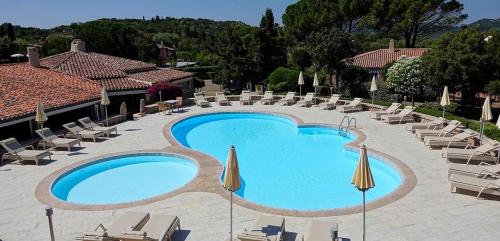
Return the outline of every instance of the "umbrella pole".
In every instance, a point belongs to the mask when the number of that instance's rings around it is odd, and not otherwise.
[[[107,105],[105,105],[105,114],[106,122],[106,126],[108,126],[108,118],[107,109]]]
[[[363,189],[363,241],[365,241],[365,228],[366,230],[365,221],[365,211],[366,213],[365,204],[365,192]]]
[[[51,241],[55,241],[55,239],[53,227],[52,216],[53,212],[52,208],[48,207],[46,209],[46,216],[48,217],[49,229],[51,240]]]
[[[233,230],[232,232],[233,214],[233,192],[231,192],[230,201],[230,241],[234,240],[232,238]]]
[[[480,138],[480,144],[482,144],[483,135],[484,127],[484,121],[482,117],[480,119],[480,135],[479,140]]]
[[[301,89],[302,85],[299,85],[299,95],[301,100],[302,100],[301,91]]]
[[[443,106],[443,111],[442,116],[444,120],[445,114],[445,106]]]
[[[374,96],[375,92],[372,92],[372,106],[374,103]]]

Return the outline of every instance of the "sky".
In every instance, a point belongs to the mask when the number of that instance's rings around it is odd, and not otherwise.
[[[237,20],[253,25],[258,25],[261,17],[266,8],[272,8],[277,22],[281,24],[281,17],[288,5],[298,0],[81,0],[77,1],[73,0],[10,0],[2,2],[0,10],[0,22],[10,22],[16,25],[45,28],[69,24],[73,22],[83,22],[103,18],[140,18],[144,17],[149,18],[157,15],[161,16],[203,18],[218,20]],[[500,18],[500,0],[461,0],[469,17],[464,23],[470,23],[482,18]]]

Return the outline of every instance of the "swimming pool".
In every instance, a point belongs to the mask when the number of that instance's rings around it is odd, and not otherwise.
[[[337,129],[333,128],[317,126],[297,126],[295,122],[288,118],[271,114],[257,113],[217,113],[200,115],[184,119],[172,126],[171,131],[176,140],[185,147],[211,155],[225,165],[226,157],[230,145],[234,145],[237,151],[242,185],[236,194],[248,201],[269,207],[305,211],[312,211],[350,207],[360,205],[362,201],[360,192],[350,183],[358,160],[358,154],[345,149],[343,145],[354,140],[354,135],[340,136]],[[367,202],[372,201],[387,195],[400,186],[402,181],[398,171],[382,161],[370,156],[369,158],[376,186],[367,192]]]
[[[52,194],[59,199],[65,201],[77,204],[95,205],[98,204],[115,204],[131,202],[150,198],[170,192],[181,187],[190,181],[197,175],[198,167],[191,161],[177,156],[158,153],[137,153],[106,158],[95,161],[72,170],[64,174],[55,180],[51,188]]]

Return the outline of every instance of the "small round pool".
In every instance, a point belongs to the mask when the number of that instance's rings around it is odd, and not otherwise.
[[[356,206],[362,204],[361,194],[350,182],[358,161],[358,153],[346,150],[344,145],[355,140],[355,135],[343,136],[339,135],[338,129],[321,126],[299,126],[289,118],[275,115],[260,113],[217,113],[194,116],[183,120],[172,126],[171,133],[181,145],[214,156],[224,167],[229,146],[234,145],[237,151],[242,186],[235,194],[249,201],[268,207],[306,211],[315,211]],[[383,161],[371,156],[369,158],[376,186],[367,192],[367,201],[373,201],[391,193],[401,185],[402,181],[398,171]]]
[[[68,172],[56,179],[52,186],[51,190],[53,195],[62,200],[77,204],[84,204],[93,205],[126,203],[150,198],[170,192],[181,187],[189,182],[196,176],[198,169],[197,165],[191,161],[178,156],[156,153],[141,153],[116,156],[98,160],[79,167]]]

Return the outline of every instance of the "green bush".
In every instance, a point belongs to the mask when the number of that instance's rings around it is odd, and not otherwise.
[[[370,76],[367,70],[363,68],[355,66],[347,66],[341,73],[341,79],[340,90],[343,94],[352,98],[357,97],[369,97],[368,91],[370,82]]]
[[[297,85],[299,73],[301,73],[297,70],[280,67],[275,70],[269,74],[267,78],[269,85],[270,89],[277,92],[295,91],[297,89],[298,85]]]
[[[485,90],[489,92],[489,94],[490,94],[496,97],[496,96],[500,95],[500,80],[495,80],[490,82],[486,85]]]

